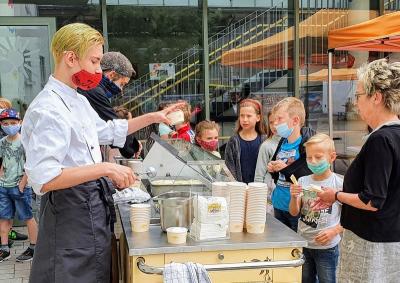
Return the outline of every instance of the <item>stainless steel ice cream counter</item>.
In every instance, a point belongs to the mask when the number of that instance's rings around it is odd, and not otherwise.
[[[119,205],[119,210],[124,233],[120,237],[120,243],[124,282],[163,282],[162,274],[164,265],[171,262],[194,262],[203,264],[210,273],[213,282],[221,283],[246,282],[301,282],[301,266],[304,261],[302,254],[302,248],[306,246],[306,241],[291,230],[272,217],[268,215],[266,230],[263,234],[231,233],[229,239],[201,242],[196,242],[189,238],[186,244],[178,245],[168,244],[166,233],[162,231],[160,225],[152,225],[148,232],[132,233],[129,215],[129,205]]]

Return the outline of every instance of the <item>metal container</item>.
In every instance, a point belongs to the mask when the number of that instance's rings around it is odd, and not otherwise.
[[[120,165],[127,166],[129,167],[129,161],[138,161],[143,162],[143,160],[141,159],[131,159],[125,158],[121,156],[115,156],[114,159],[116,163]]]
[[[210,191],[201,181],[188,177],[178,177],[174,176],[168,177],[163,177],[159,176],[161,177],[156,177],[151,179],[150,184],[150,188],[152,196],[157,196],[164,193],[172,191],[179,192],[206,193]]]
[[[158,203],[160,214],[160,220],[161,228],[165,233],[167,228],[172,227],[185,227],[189,229],[192,222],[194,214],[193,215],[192,199],[194,195],[189,192],[176,192],[172,191],[160,195],[152,199]]]

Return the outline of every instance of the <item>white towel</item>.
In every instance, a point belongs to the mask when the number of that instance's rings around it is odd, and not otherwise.
[[[165,265],[163,276],[164,278],[164,283],[211,283],[211,279],[210,279],[208,274],[203,265],[197,263],[193,263],[189,262],[184,264],[182,263],[175,263],[174,262]]]

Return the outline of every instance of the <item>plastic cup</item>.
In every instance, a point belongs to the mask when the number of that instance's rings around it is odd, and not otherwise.
[[[182,244],[186,243],[187,233],[187,228],[181,227],[171,227],[167,228],[167,237],[168,243],[173,244]]]
[[[180,124],[184,122],[184,114],[182,110],[177,110],[177,111],[169,113],[167,116],[167,118],[171,121],[171,125],[175,125]]]

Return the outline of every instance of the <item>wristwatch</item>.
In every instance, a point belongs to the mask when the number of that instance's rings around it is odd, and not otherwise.
[[[342,192],[340,191],[336,191],[335,194],[335,201],[340,202],[338,203],[342,204],[342,202],[338,200],[338,194]]]

